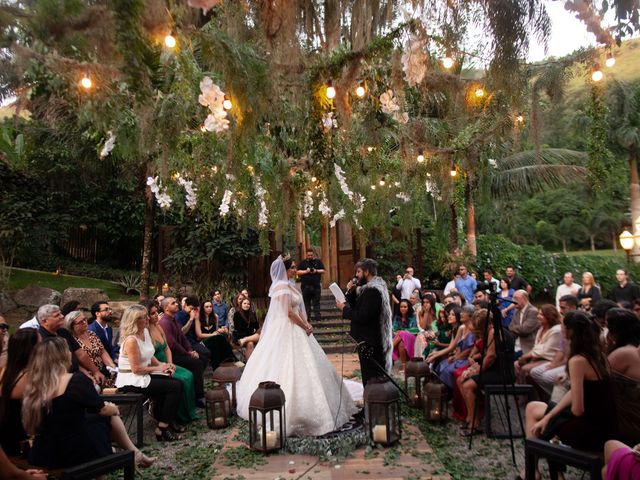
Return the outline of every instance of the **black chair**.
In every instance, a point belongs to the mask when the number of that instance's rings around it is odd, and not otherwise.
[[[41,467],[36,467],[29,464],[24,458],[9,457],[12,462],[21,469],[39,469],[49,474],[50,477],[54,476],[64,480],[88,480],[122,469],[124,480],[133,480],[135,477],[135,456],[133,451],[123,451],[72,467],[64,469],[45,469]]]
[[[135,393],[127,394],[113,394],[101,395],[102,400],[114,403],[120,407],[124,406],[129,408],[124,409],[120,408],[121,417],[130,437],[135,433],[135,439],[134,444],[139,448],[143,448],[144,438],[143,423],[144,407],[143,407],[145,399],[144,395]]]
[[[531,385],[517,384],[515,385],[506,385],[506,398],[505,395],[505,386],[501,385],[487,385],[481,390],[485,397],[485,430],[487,438],[502,438],[525,437],[524,433],[520,427],[520,422],[517,415],[512,416],[511,412],[520,407],[519,396],[527,395],[527,402],[532,401],[534,390]],[[499,433],[494,431],[492,423],[493,411],[493,402],[497,403],[497,412],[500,418],[504,433]],[[510,436],[508,429],[507,420],[507,414],[511,421],[512,432]],[[510,402],[509,396],[513,398],[513,404],[506,402]],[[522,414],[522,420],[524,425],[524,414]]]
[[[568,465],[589,472],[591,480],[602,480],[603,456],[602,454],[574,449],[568,446],[549,442],[545,440],[534,438],[530,438],[525,440],[525,463],[526,479],[535,479],[535,472],[536,462],[539,457],[545,457],[549,462],[550,478],[557,478],[557,465]]]

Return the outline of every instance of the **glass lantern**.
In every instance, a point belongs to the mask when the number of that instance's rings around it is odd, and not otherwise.
[[[232,408],[231,413],[235,412],[237,406],[236,393],[236,384],[242,374],[242,369],[238,367],[232,362],[223,362],[213,373],[212,380],[223,385],[227,384],[231,384],[231,402]]]
[[[428,364],[420,357],[415,357],[410,359],[405,368],[405,377],[404,382],[405,390],[410,398],[409,405],[416,408],[422,407],[422,394],[423,386],[429,376],[430,372]]]
[[[433,378],[430,382],[426,383],[423,395],[423,408],[425,420],[432,422],[444,423],[448,418],[447,387],[436,378]]]
[[[215,383],[213,389],[205,393],[206,409],[206,418],[208,427],[214,429],[226,428],[229,424],[228,419],[231,412],[231,404],[229,392],[227,390],[224,386]]]
[[[364,390],[364,409],[365,427],[370,439],[374,443],[386,446],[396,443],[401,437],[400,404],[400,398],[398,390],[391,382],[384,378],[374,378],[369,380]]]
[[[251,396],[249,404],[249,445],[250,449],[265,453],[283,448],[286,442],[285,407],[285,396],[279,385],[274,382],[266,381],[268,382],[261,382],[255,392]]]

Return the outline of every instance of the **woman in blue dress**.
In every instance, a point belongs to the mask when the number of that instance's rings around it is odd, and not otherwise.
[[[500,292],[498,296],[498,300],[499,308],[502,314],[502,325],[507,328],[511,322],[515,307],[515,304],[510,302],[513,298],[514,290],[510,286],[510,282],[508,278],[502,278],[500,281]]]

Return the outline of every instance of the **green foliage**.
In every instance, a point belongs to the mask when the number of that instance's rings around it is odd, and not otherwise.
[[[598,192],[608,185],[609,171],[612,156],[608,146],[608,127],[606,119],[607,113],[607,108],[604,101],[604,93],[600,85],[594,84],[591,90],[591,102],[587,111],[591,121],[590,127],[588,133],[587,143],[589,158],[590,183],[595,192]]]
[[[122,286],[125,291],[125,293],[129,294],[134,292],[139,294],[141,290],[141,279],[139,274],[129,273],[131,274],[126,274],[122,277],[118,283]]]

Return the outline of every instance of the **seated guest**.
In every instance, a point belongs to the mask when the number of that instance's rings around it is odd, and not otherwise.
[[[111,403],[102,401],[90,380],[82,373],[67,373],[70,365],[70,355],[65,341],[61,338],[53,338],[36,345],[27,367],[21,416],[26,432],[33,436],[33,444],[29,453],[29,460],[32,464],[49,468],[62,468],[94,460],[112,454],[111,440],[115,441],[120,447],[136,452],[136,462],[141,466],[150,466],[154,460],[146,457],[133,445],[119,416],[118,407]]]
[[[178,310],[178,306],[175,297],[168,297],[163,300],[163,309],[164,313],[159,322],[159,324],[165,334],[168,345],[171,350],[174,363],[188,369],[193,374],[196,399],[196,406],[205,408],[206,404],[204,398],[204,380],[203,376],[207,363],[202,360],[197,351],[193,350],[192,346],[182,331],[180,323],[174,318]]]
[[[478,387],[506,382],[507,384],[513,381],[514,373],[511,367],[515,356],[514,346],[515,342],[513,336],[503,327],[503,336],[504,340],[503,351],[498,355],[496,351],[495,332],[493,327],[490,323],[487,333],[487,348],[481,365],[475,361],[471,361],[471,366],[462,373],[460,381],[461,393],[465,403],[466,415],[465,429],[461,431],[461,436],[468,436],[479,432],[480,418],[479,412],[474,413],[477,391]],[[480,310],[476,312],[478,319],[474,318],[477,330],[484,329],[487,319],[487,310]]]
[[[601,340],[607,345],[608,328],[606,320],[606,316],[608,311],[614,308],[618,308],[618,305],[614,302],[608,299],[601,300],[594,305],[593,305],[590,313],[595,321],[601,329]]]
[[[474,344],[476,339],[473,333],[472,323],[472,319],[476,309],[471,305],[465,305],[460,312],[460,321],[461,325],[455,337],[451,342],[455,342],[454,347],[449,350],[451,346],[433,355],[440,356],[445,352],[448,358],[440,362],[435,368],[435,372],[443,383],[451,389],[454,387],[454,379],[453,375],[455,370],[468,364],[468,357]]]
[[[172,376],[176,379],[180,380],[182,384],[182,394],[176,418],[179,423],[185,424],[197,419],[195,400],[195,391],[193,374],[188,370],[178,365],[175,365],[175,370]],[[173,358],[171,350],[168,345],[165,334],[159,324],[159,313],[158,308],[153,301],[141,303],[147,310],[149,321],[148,330],[154,346],[154,356],[159,362],[173,364]],[[182,428],[175,426],[175,430],[182,431]]]
[[[233,322],[234,326],[233,335],[233,340],[242,348],[246,348],[245,356],[248,360],[260,338],[259,329],[259,323],[255,313],[251,308],[251,303],[248,298],[244,298],[241,303],[240,309],[235,311]]]
[[[71,364],[71,372],[78,371],[79,366],[83,368],[86,374],[90,376],[95,383],[101,384],[106,380],[102,373],[95,365],[87,354],[80,346],[71,333],[67,329],[63,328],[64,322],[64,318],[58,306],[54,305],[42,305],[37,312],[37,317],[40,324],[38,332],[44,341],[54,338],[62,338],[66,341],[72,355]]]
[[[240,311],[242,301],[246,298],[243,294],[238,294],[233,300],[231,307],[228,311],[227,320],[227,326],[231,335],[233,335],[234,327],[233,322],[236,311]]]
[[[11,336],[8,348],[8,358],[7,367],[0,378],[0,446],[8,455],[17,456],[27,452],[23,447],[28,438],[21,421],[22,398],[26,382],[25,371],[34,347],[40,341],[36,329],[25,328],[20,330]]]
[[[604,459],[605,465],[602,471],[602,476],[607,480],[635,480],[640,479],[640,444],[636,444],[633,448],[617,440],[610,440],[605,443],[604,452]]]
[[[559,310],[560,314],[564,316],[564,315],[570,311],[574,311],[578,309],[578,300],[576,296],[570,295],[565,295],[561,297],[558,302],[559,304]]]
[[[422,307],[420,299],[420,295],[418,290],[415,290],[415,291],[411,293],[409,300],[411,306],[413,310],[415,316],[417,317]]]
[[[640,322],[632,311],[619,308],[611,308],[606,315],[606,319],[609,330],[608,341],[609,341],[608,358],[612,370],[618,374],[635,381],[640,381]]]
[[[229,307],[223,302],[221,292],[218,288],[213,293],[213,300],[212,304],[214,313],[217,315],[218,321],[218,326],[223,327],[227,326],[228,313]]]
[[[434,370],[437,363],[448,357],[448,355],[454,351],[456,347],[456,338],[460,330],[460,313],[461,309],[457,304],[453,303],[444,307],[444,314],[446,317],[446,321],[449,328],[449,337],[450,339],[448,345],[437,351],[432,351],[427,357],[427,362],[432,363],[432,370]]]
[[[61,308],[61,313],[65,316],[72,312],[80,309],[80,302],[76,300],[75,300],[65,303]]]
[[[539,327],[537,316],[537,308],[530,303],[528,293],[524,290],[518,290],[513,294],[513,299],[516,303],[516,309],[508,329],[516,339],[516,355],[520,355],[518,352],[522,354],[527,354],[533,347],[535,340],[536,333]]]
[[[565,335],[570,346],[567,373],[571,383],[571,388],[558,403],[529,402],[526,409],[526,435],[549,440],[556,436],[565,444],[577,449],[592,451],[602,451],[605,441],[615,435],[617,420],[615,405],[612,401],[613,393],[609,364],[600,339],[600,328],[583,311],[568,312],[564,319]]]
[[[196,318],[195,331],[196,336],[208,349],[210,353],[210,360],[213,371],[225,360],[229,360],[236,361],[227,337],[228,331],[227,327],[220,327],[218,324],[218,316],[214,313],[212,302],[207,301],[200,306],[198,318]]]
[[[554,306],[550,304],[544,304],[538,311],[537,317],[540,327],[536,335],[535,341],[533,349],[519,358],[514,364],[516,375],[516,382],[525,384],[525,380],[533,368],[547,362],[551,361],[562,348],[562,334],[560,322],[560,315]]]
[[[182,392],[182,383],[171,376],[175,371],[175,365],[158,361],[154,356],[155,349],[148,331],[148,316],[145,307],[137,304],[126,308],[122,316],[120,324],[121,338],[121,350],[119,358],[119,370],[116,380],[116,385],[118,389],[125,393],[133,392],[142,394],[153,399],[157,406],[157,418],[158,422],[155,434],[157,439],[170,441],[179,440],[180,436],[175,434],[170,428],[174,423]]]
[[[184,334],[191,345],[192,349],[197,352],[201,360],[205,365],[209,363],[210,357],[210,350],[204,346],[197,337],[195,327],[198,316],[198,312],[199,302],[197,297],[189,296],[184,299],[184,308],[175,313],[175,319],[181,326],[182,333]]]
[[[498,305],[502,316],[502,325],[507,328],[511,322],[516,306],[512,301],[515,290],[511,288],[509,279],[505,277],[499,281]]]
[[[586,311],[590,311],[593,305],[600,301],[601,297],[600,289],[596,284],[594,276],[591,272],[584,272],[582,278],[582,286],[579,290],[577,296],[580,309]]]
[[[91,308],[91,314],[94,320],[88,327],[88,330],[96,334],[102,343],[107,353],[113,361],[116,357],[116,349],[114,349],[113,340],[113,329],[109,324],[112,319],[112,309],[110,308],[108,303],[103,301],[94,303]]]
[[[416,320],[413,308],[408,300],[404,299],[400,301],[399,308],[400,314],[393,319],[393,330],[394,334],[393,343],[393,359],[395,362],[398,358],[401,359],[403,371],[410,356],[414,351],[414,346],[416,335],[408,330],[417,328]]]
[[[417,325],[419,332],[415,339],[414,350],[412,354],[413,357],[425,357],[424,351],[428,349],[430,342],[435,341],[437,328],[436,302],[434,297],[426,294],[422,299],[422,307],[417,316]]]
[[[447,311],[443,308],[438,313],[435,329],[435,338],[429,343],[428,347],[424,350],[423,355],[426,358],[432,353],[443,349],[449,346],[452,336],[452,328],[448,321],[447,315],[448,317]]]
[[[0,374],[1,374],[6,365],[7,359],[7,351],[9,336],[9,326],[4,318],[0,314]]]
[[[65,318],[66,327],[72,334],[81,347],[87,354],[95,366],[104,375],[105,379],[102,383],[102,388],[110,388],[114,386],[115,382],[115,372],[116,366],[111,357],[105,349],[103,343],[93,331],[89,331],[85,314],[79,310],[70,312]],[[106,368],[111,367],[111,372]]]

